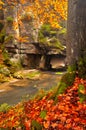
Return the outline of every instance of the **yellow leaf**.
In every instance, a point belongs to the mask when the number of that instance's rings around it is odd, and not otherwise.
[[[0,5],[4,5],[4,1],[3,3],[2,0],[0,0]]]

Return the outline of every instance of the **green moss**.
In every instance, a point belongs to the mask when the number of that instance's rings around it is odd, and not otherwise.
[[[73,72],[77,71],[77,67],[75,63],[74,65],[68,66],[68,70],[66,70],[70,73],[71,72]]]
[[[9,23],[13,22],[13,18],[10,16],[9,16],[6,18],[7,22],[11,22]]]
[[[12,107],[6,103],[4,103],[0,105],[0,112],[6,112]]]
[[[61,82],[63,82],[68,86],[69,86],[73,85],[75,78],[76,74],[75,76],[75,72],[68,73],[68,72],[64,74],[61,79]]]
[[[43,24],[40,30],[39,31],[39,36],[38,37],[39,41],[47,37],[51,37],[56,36],[56,33],[58,33],[54,30],[52,28],[50,25],[51,24]]]
[[[56,95],[55,100],[57,100],[58,95],[64,93],[67,88],[68,87],[72,85],[73,85],[75,78],[75,73],[65,73],[62,77],[59,84],[58,88],[55,94]]]
[[[60,40],[54,37],[50,40],[50,45],[54,46],[61,50],[64,50],[64,48],[60,41],[58,41]]]
[[[40,113],[40,116],[43,120],[46,116],[47,112],[46,110],[42,110]]]
[[[30,79],[34,79],[35,77],[40,75],[40,72],[38,71],[36,72],[31,72],[25,75],[25,77]]]
[[[59,33],[57,34],[62,35],[67,33],[67,32],[66,28],[63,28],[57,32]]]
[[[5,29],[2,29],[0,33],[0,43],[3,43],[6,35]]]
[[[59,30],[52,28],[50,24],[43,24],[40,30],[39,29],[38,41],[41,43],[49,45],[47,46],[57,47],[59,52],[63,50],[64,48],[61,42],[61,41],[57,35],[59,31],[60,34]],[[64,28],[64,30],[65,30],[65,29]]]
[[[86,79],[86,56],[84,56],[84,57],[79,59],[78,66],[78,74],[80,78]]]
[[[78,90],[78,92],[80,99],[81,104],[82,102],[86,101],[86,97],[85,90],[86,92],[85,87],[86,86],[84,86],[81,84],[80,83]]]
[[[60,94],[64,93],[66,89],[68,86],[66,83],[62,82],[61,82],[57,91],[57,95],[56,93],[57,96]]]
[[[32,126],[31,130],[42,130],[42,127],[40,123],[35,120],[32,120]]]
[[[7,43],[13,40],[14,38],[14,36],[13,35],[9,35],[5,37],[4,42]]]
[[[2,48],[2,50],[3,60],[5,65],[9,65],[10,61],[10,58],[8,52],[5,48],[3,44],[1,48]]]
[[[68,72],[72,72],[76,73],[77,72],[78,77],[85,79],[86,79],[86,55],[84,55],[83,58],[80,57],[77,63],[70,66],[68,66]]]
[[[0,64],[0,83],[8,82],[10,77],[10,72],[7,67],[8,66],[6,66],[2,64]]]

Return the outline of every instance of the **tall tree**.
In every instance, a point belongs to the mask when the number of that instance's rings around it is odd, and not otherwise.
[[[67,40],[68,38],[67,43],[67,58],[69,66],[73,69],[76,68],[74,69],[78,70],[79,76],[85,76],[86,74],[86,2],[85,0],[81,1],[83,0],[69,0],[68,3],[68,21],[67,28],[68,26]]]

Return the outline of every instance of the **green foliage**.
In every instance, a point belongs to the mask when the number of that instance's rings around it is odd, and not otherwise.
[[[1,74],[5,76],[10,76],[10,72],[6,66],[0,64],[0,74]]]
[[[67,70],[70,74],[70,72],[74,72],[77,71],[77,67],[74,63],[74,65],[68,66],[68,70]]]
[[[62,28],[62,29],[58,31],[59,36],[60,35],[62,35],[66,34],[67,31],[66,28]]]
[[[14,38],[14,36],[10,34],[11,35],[6,36],[4,40],[5,43],[7,43],[13,40]]]
[[[14,78],[20,79],[24,79],[24,74],[23,76],[22,72],[14,72],[13,75]]]
[[[85,87],[85,86],[81,84],[80,83],[78,90],[78,92],[80,99],[81,104],[82,102],[86,101],[86,95],[85,90],[86,92]]]
[[[39,41],[43,39],[42,38],[48,37],[52,37],[54,35],[55,37],[57,32],[54,30],[52,28],[50,24],[43,24],[39,32]]]
[[[43,24],[39,32],[39,37],[41,33],[42,34],[44,35],[42,36],[50,36],[51,26],[50,24]]]
[[[43,43],[47,43],[47,37],[51,37],[50,31],[51,33],[51,28],[50,24],[43,24],[40,30],[39,29],[39,34],[38,38],[39,42]]]
[[[3,43],[6,35],[5,29],[2,29],[0,33],[0,42]]]
[[[58,41],[60,40],[54,37],[50,40],[50,43],[49,44],[58,48],[61,50],[64,50],[64,48],[60,41]]]
[[[11,75],[14,75],[14,73],[22,69],[22,66],[20,61],[14,62],[10,61],[9,63],[9,67],[8,67],[10,71]]]
[[[3,56],[4,60],[3,58],[4,63],[4,67],[2,64],[0,67],[0,73],[4,75],[1,76],[5,75],[3,76],[13,76],[14,73],[22,69],[21,61],[20,60],[18,61],[14,61],[14,62],[10,60],[9,53],[8,55],[7,49],[6,51],[3,47],[3,54],[2,52]]]
[[[13,75],[13,77],[21,79],[27,78],[25,79],[36,79],[34,78],[39,77],[40,73],[39,71],[35,71],[24,73],[21,71],[17,72],[16,71]]]
[[[77,63],[70,66],[68,66],[68,72],[71,72],[76,73],[77,71],[78,76],[81,78],[86,79],[86,56],[84,55],[81,59],[80,57]]]
[[[63,50],[64,48],[59,39],[57,36],[57,35],[59,31],[56,29],[52,28],[50,24],[43,24],[40,30],[39,29],[39,34],[38,39],[40,43],[43,43],[48,45],[51,46],[59,48],[59,50]]]
[[[0,65],[0,83],[6,82],[10,79],[7,77],[10,77],[10,71],[9,70],[5,65],[1,64]]]
[[[57,100],[57,96],[60,94],[63,94],[67,88],[69,86],[73,85],[75,78],[75,73],[65,73],[62,77],[60,81],[59,85],[55,94],[56,95],[55,100]]]
[[[13,18],[10,16],[9,16],[6,18],[7,22],[11,22],[9,23],[13,22]]]
[[[65,73],[62,77],[61,82],[63,82],[68,86],[74,85],[73,84],[73,83],[75,79],[75,73],[74,72],[68,73],[69,72]]]
[[[33,78],[40,75],[40,72],[39,71],[36,71],[29,73],[24,76],[29,79],[35,79]]]
[[[6,103],[2,104],[0,106],[0,112],[6,112],[12,107]]]
[[[78,66],[79,77],[85,79],[86,79],[86,56],[84,56],[84,57],[79,59]]]
[[[42,130],[42,126],[40,125],[41,124],[36,121],[36,120],[32,120],[32,126],[31,130]]]
[[[57,91],[57,95],[56,93],[57,96],[60,94],[64,93],[67,87],[68,87],[66,83],[62,82],[61,82]]]
[[[61,72],[56,72],[55,74],[60,75],[64,74]]]
[[[5,48],[3,44],[1,48],[2,48],[2,50],[3,60],[5,65],[8,65],[10,62],[10,58],[8,52]]]
[[[47,112],[46,110],[42,110],[40,113],[40,116],[43,120],[46,116]]]

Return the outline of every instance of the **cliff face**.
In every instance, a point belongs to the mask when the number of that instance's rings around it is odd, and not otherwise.
[[[32,18],[28,18],[28,15],[23,11],[25,10],[20,11],[21,7],[21,5],[20,4],[16,6],[11,6],[7,4],[5,4],[5,7],[6,9],[2,11],[4,13],[0,13],[1,17],[0,16],[1,20],[3,19],[5,34],[4,42],[1,44],[4,44],[5,49],[7,50],[10,57],[10,60],[13,62],[17,62],[21,60],[22,65],[25,67],[31,68],[35,68],[50,69],[51,67],[52,54],[53,55],[58,55],[60,53],[58,48],[50,46],[44,43],[44,45],[42,42],[42,44],[38,42],[38,33],[40,26],[36,28],[35,26],[35,22]],[[64,55],[65,53],[66,52],[62,52],[64,53],[60,55]],[[55,61],[56,63],[56,60]]]

